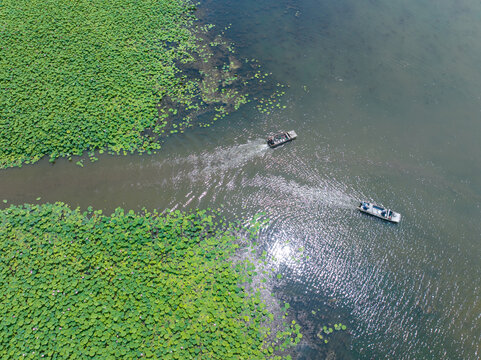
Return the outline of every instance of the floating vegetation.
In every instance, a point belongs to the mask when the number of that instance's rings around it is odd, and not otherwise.
[[[270,115],[274,110],[279,109],[284,109],[287,107],[281,103],[280,98],[285,94],[285,90],[281,90],[286,86],[279,83],[277,83],[275,90],[273,93],[266,97],[259,99],[256,107],[258,111],[267,115]],[[263,78],[267,77],[270,74],[263,74]],[[263,81],[265,80],[260,80]]]
[[[347,330],[347,326],[341,323],[337,323],[335,324],[334,325],[334,331],[332,327],[324,326],[322,327],[321,331],[318,332],[317,337],[322,340],[323,340],[325,344],[329,342],[328,336],[335,331],[343,331]]]
[[[237,247],[235,228],[212,213],[201,211],[186,214],[177,210],[165,215],[145,211],[141,214],[117,209],[109,217],[91,208],[86,211],[72,210],[62,203],[51,204],[12,206],[0,211],[0,284],[0,307],[5,310],[0,321],[0,352],[4,358],[51,358],[108,359],[112,358],[203,359],[281,359],[276,353],[299,341],[301,335],[297,323],[287,324],[283,330],[272,333],[269,324],[276,319],[267,310],[258,292],[249,294],[239,284],[249,276],[238,263],[235,267],[230,260]],[[287,311],[287,303],[282,310]]]
[[[52,162],[59,157],[73,158],[87,152],[91,160],[96,160],[95,151],[120,154],[154,152],[160,148],[160,139],[170,134],[181,133],[203,114],[212,113],[205,126],[237,109],[248,101],[247,86],[255,81],[265,81],[254,68],[255,62],[244,63],[235,58],[233,45],[212,34],[213,25],[200,25],[193,16],[196,9],[189,0],[148,0],[139,2],[132,0],[81,0],[74,2],[54,0],[37,1],[7,0],[0,7],[0,89],[0,169],[35,162],[44,156],[49,156]]]

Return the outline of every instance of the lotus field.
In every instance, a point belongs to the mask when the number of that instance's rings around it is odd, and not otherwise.
[[[232,264],[230,259],[236,248],[232,228],[217,216],[201,211],[186,214],[178,211],[165,215],[146,212],[139,214],[118,209],[109,216],[102,215],[101,211],[72,210],[62,203],[53,204],[12,206],[0,211],[0,354],[0,358],[101,359],[131,359],[146,358],[169,359],[252,359],[281,358],[272,354],[300,340],[297,324],[270,335],[269,324],[273,318],[258,295],[248,294],[240,284],[248,280],[248,272],[243,262]]]
[[[228,101],[236,108],[246,99],[235,90],[218,87],[221,79],[215,67],[206,70],[213,53],[203,44],[199,34],[205,34],[211,27],[198,25],[193,14],[195,9],[189,0],[80,0],[76,1],[42,0],[4,0],[0,5],[0,169],[35,162],[47,155],[52,161],[60,157],[81,156],[86,150],[94,160],[94,151],[117,153],[138,152],[150,152],[160,148],[159,136],[190,126],[193,117],[188,114],[198,111],[214,91],[222,95],[210,100],[223,113],[227,112],[221,105]],[[195,62],[203,64],[192,73],[204,74],[189,80],[178,67]],[[231,86],[236,78],[228,68],[222,73],[225,87]],[[181,109],[186,111],[185,117],[178,114]],[[177,117],[180,126],[171,123]]]

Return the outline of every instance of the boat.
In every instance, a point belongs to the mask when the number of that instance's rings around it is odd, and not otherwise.
[[[296,131],[292,130],[287,132],[282,132],[269,137],[267,140],[267,143],[269,147],[274,148],[283,144],[290,141],[294,140],[297,136]]]
[[[375,204],[368,202],[362,201],[358,207],[359,210],[367,214],[375,216],[384,220],[396,223],[399,223],[401,219],[401,214],[398,213],[391,210]]]

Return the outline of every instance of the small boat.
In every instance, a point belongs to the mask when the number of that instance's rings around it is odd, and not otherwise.
[[[287,142],[294,140],[297,136],[297,134],[293,130],[291,131],[278,133],[278,134],[271,136],[267,139],[267,143],[269,147],[274,148]]]
[[[380,218],[395,223],[399,223],[401,219],[401,214],[395,212],[391,210],[378,205],[363,201],[358,207],[360,211]]]

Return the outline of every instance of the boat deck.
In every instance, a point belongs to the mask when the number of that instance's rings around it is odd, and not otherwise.
[[[267,143],[269,147],[274,148],[283,144],[291,141],[298,137],[295,131],[291,130],[291,131],[279,133],[275,135],[271,136],[267,139]]]

